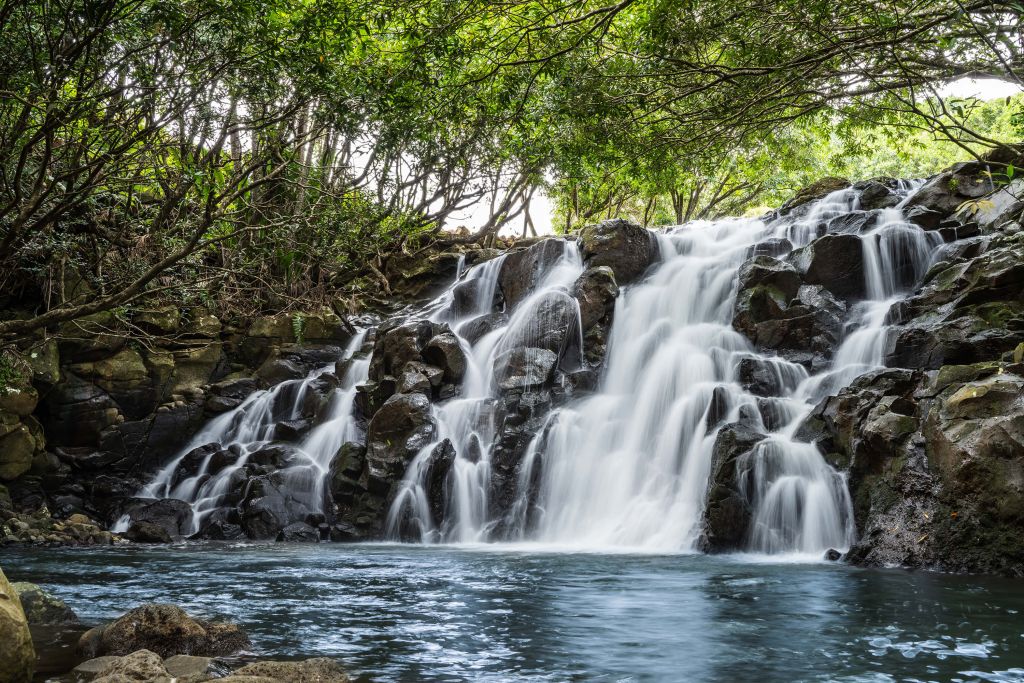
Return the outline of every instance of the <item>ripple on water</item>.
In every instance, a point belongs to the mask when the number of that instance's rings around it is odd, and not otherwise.
[[[352,546],[214,545],[205,546],[4,552],[4,570],[15,580],[32,580],[47,586],[76,609],[87,623],[108,620],[144,601],[172,601],[201,616],[242,622],[260,651],[283,657],[335,656],[364,681],[742,681],[1023,681],[1024,647],[1019,615],[1024,599],[1018,584],[989,579],[853,569],[821,564],[746,562],[741,559],[679,555],[503,552],[499,549],[427,548],[387,545]]]

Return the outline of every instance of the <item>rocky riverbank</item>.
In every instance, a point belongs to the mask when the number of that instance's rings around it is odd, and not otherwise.
[[[551,238],[523,244],[506,252],[489,249],[435,254],[408,262],[404,302],[421,304],[364,317],[318,313],[267,316],[244,326],[226,325],[204,311],[140,310],[130,322],[149,336],[137,339],[108,315],[5,354],[5,387],[0,398],[0,543],[105,544],[122,541],[167,542],[189,536],[208,539],[351,540],[379,538],[388,526],[402,538],[420,539],[424,521],[409,509],[387,519],[411,464],[428,444],[422,499],[439,534],[446,526],[448,488],[458,449],[442,432],[434,407],[461,396],[468,367],[466,346],[503,327],[566,255],[564,240]],[[911,293],[893,302],[886,313],[885,364],[819,402],[796,434],[815,445],[848,482],[858,540],[846,557],[857,564],[1024,575],[1024,366],[1024,180],[996,187],[982,162],[969,162],[930,179],[903,203],[896,180],[882,178],[853,185],[858,207],[835,216],[815,213],[822,198],[852,184],[833,178],[807,189],[765,220],[787,218],[811,234],[803,247],[781,237],[756,243],[738,273],[732,325],[759,351],[778,361],[743,360],[735,370],[740,386],[758,399],[759,413],[724,426],[713,409],[705,417],[709,429],[718,429],[700,547],[715,553],[743,548],[752,533],[752,499],[743,482],[777,420],[771,405],[792,388],[779,367],[821,373],[850,333],[850,313],[869,295],[864,240],[876,239],[873,229],[894,205],[930,243],[945,245],[925,273],[893,246],[895,286]],[[533,303],[530,333],[493,358],[496,391],[485,412],[492,430],[486,509],[491,540],[504,539],[536,517],[536,472],[523,473],[523,462],[551,411],[593,391],[599,382],[620,290],[640,281],[661,259],[656,235],[622,220],[587,226],[577,238],[583,271],[566,287]],[[172,481],[230,473],[216,514],[208,515],[193,535],[193,506],[175,499],[139,500],[138,493],[209,419],[232,412],[255,392],[293,382],[302,399],[283,390],[268,419],[270,445],[244,454],[226,444],[204,444],[182,458]],[[294,466],[295,449],[329,414],[332,398],[352,364],[368,360],[368,380],[356,387],[353,417],[361,437],[341,445],[327,472],[322,512],[292,498],[283,471]],[[448,321],[421,308],[467,265],[495,263],[496,290],[481,293],[482,279],[464,278],[450,291],[445,310],[480,313],[454,333]],[[356,328],[369,328],[364,345],[347,360],[305,382],[297,382],[341,357]],[[106,531],[120,519],[126,535]]]

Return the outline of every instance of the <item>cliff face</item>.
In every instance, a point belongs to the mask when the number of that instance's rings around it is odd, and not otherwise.
[[[0,506],[6,543],[112,542],[105,528],[126,516],[137,540],[163,540],[192,533],[204,538],[359,539],[390,533],[410,540],[451,538],[469,515],[492,541],[527,534],[537,519],[543,442],[552,412],[597,391],[621,288],[643,281],[665,259],[653,234],[622,220],[586,227],[571,250],[579,260],[569,279],[552,287],[549,275],[566,263],[566,242],[551,238],[510,250],[437,255],[408,267],[408,299],[425,298],[467,265],[492,263],[491,275],[463,277],[429,308],[419,304],[387,320],[360,318],[366,342],[333,370],[323,371],[351,341],[354,329],[332,314],[269,316],[234,330],[202,311],[153,310],[134,320],[158,339],[144,344],[112,331],[111,320],[90,320],[6,358],[6,389],[0,399]],[[883,366],[827,391],[794,432],[846,476],[858,539],[847,555],[850,562],[1024,575],[1024,320],[1024,181],[995,188],[981,163],[956,166],[905,196],[905,186],[885,178],[850,186],[837,178],[811,189],[765,219],[798,225],[805,240],[774,237],[754,243],[734,276],[732,325],[758,354],[727,370],[755,415],[715,394],[703,419],[714,443],[699,545],[712,553],[747,547],[758,523],[749,480],[760,459],[772,457],[763,442],[781,426],[772,406],[795,392],[792,374],[827,373],[842,343],[858,330],[854,312],[872,293],[875,265],[864,248],[893,207],[935,255],[925,272],[916,269],[911,242],[891,244],[883,270],[899,294],[886,303]],[[158,470],[174,460],[194,433],[215,416],[233,414],[254,391],[310,376],[267,413],[263,446],[243,451],[209,444],[183,457],[171,481],[223,477],[216,512],[193,526],[194,506],[170,498],[156,502],[135,498]],[[339,392],[360,361],[365,373],[352,394],[351,430],[323,473],[323,506],[298,501],[290,490],[296,448],[308,445],[310,430],[334,420]],[[475,423],[453,428],[454,413],[438,408],[472,398],[472,376],[482,368],[494,381],[472,414]],[[482,510],[457,512],[451,500],[454,479],[482,476]],[[838,190],[856,198],[856,208],[823,213],[822,199]],[[521,330],[488,355],[475,359],[497,330]]]

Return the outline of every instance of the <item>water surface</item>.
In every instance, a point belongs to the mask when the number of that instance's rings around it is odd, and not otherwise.
[[[894,571],[872,571],[822,563],[766,562],[750,558],[665,555],[571,553],[491,546],[478,548],[394,545],[212,545],[4,551],[0,560],[10,579],[39,582],[60,596],[90,624],[112,619],[143,602],[174,602],[195,615],[232,620],[245,626],[261,654],[283,657],[333,656],[362,681],[1024,681],[1024,584],[1007,580]]]

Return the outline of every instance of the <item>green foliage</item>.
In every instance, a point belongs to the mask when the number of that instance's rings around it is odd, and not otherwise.
[[[292,327],[295,343],[300,345],[304,343],[305,317],[300,313],[296,313],[292,315]]]

